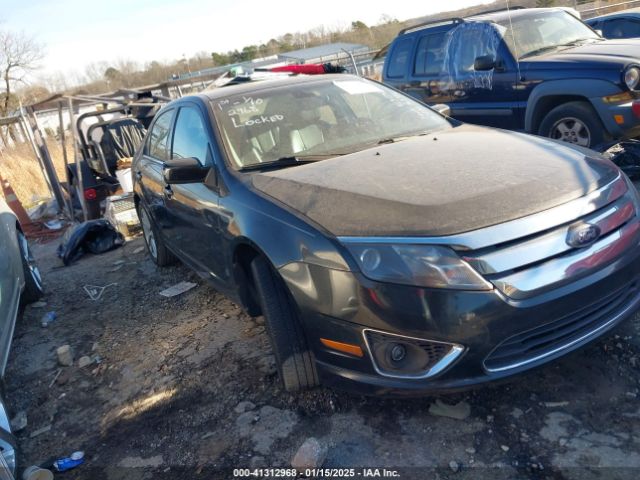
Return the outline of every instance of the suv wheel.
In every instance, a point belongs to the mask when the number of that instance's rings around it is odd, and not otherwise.
[[[607,134],[596,112],[588,102],[577,101],[563,104],[555,108],[548,113],[543,120],[540,126],[539,135],[585,147],[593,147],[605,142]]]
[[[22,298],[23,303],[32,303],[38,300],[44,294],[41,275],[38,267],[32,254],[27,240],[24,234],[20,231],[18,231],[18,240],[24,273],[25,283],[24,291],[21,298]]]
[[[165,245],[155,226],[152,222],[150,217],[144,207],[139,204],[137,206],[137,211],[140,221],[147,250],[154,263],[159,266],[168,266],[175,262],[176,258],[168,249]]]
[[[259,302],[265,319],[266,328],[270,339],[280,377],[286,391],[295,392],[317,386],[319,382],[314,359],[310,351],[293,301],[281,278],[276,274],[266,260],[258,255],[251,263],[251,270],[255,284]]]

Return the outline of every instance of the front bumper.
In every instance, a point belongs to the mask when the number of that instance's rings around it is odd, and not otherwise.
[[[280,270],[296,301],[324,384],[371,395],[417,395],[468,388],[491,381],[501,380],[545,364],[583,346],[601,336],[629,317],[640,308],[640,256],[635,248],[618,260],[592,275],[529,299],[517,301],[505,297],[496,290],[489,292],[476,292],[428,289],[372,282],[358,273],[341,271],[300,263],[285,265]],[[464,346],[464,352],[443,370],[427,378],[394,378],[382,375],[376,370],[363,333],[367,329]],[[581,320],[581,327],[561,341],[549,344],[543,355],[529,356],[523,364],[516,361],[496,368],[487,361],[497,347],[527,332],[534,334],[538,330],[554,331],[556,325],[566,326],[579,310],[590,316],[588,322]],[[322,343],[321,338],[360,346],[365,354],[362,358],[333,350]],[[613,296],[617,299],[615,304],[607,299]]]
[[[591,99],[605,126],[610,135],[616,139],[634,139],[640,137],[640,117],[635,113],[638,107],[633,105],[639,103],[640,99],[636,99],[622,104],[608,104],[599,98],[597,99]]]

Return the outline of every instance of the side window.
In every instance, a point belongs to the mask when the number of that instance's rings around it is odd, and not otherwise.
[[[445,53],[444,48],[446,32],[441,32],[422,37],[418,44],[414,70],[414,74],[418,76],[430,76],[439,74],[443,70]]]
[[[400,40],[393,50],[390,58],[387,75],[392,78],[400,78],[405,76],[410,58],[411,51],[413,44],[413,38],[406,38],[401,40]]]
[[[177,118],[173,137],[172,158],[196,158],[202,164],[206,164],[209,142],[208,137],[202,117],[197,109],[193,107],[182,107],[179,111]]]
[[[622,19],[613,19],[604,22],[603,29],[603,35],[607,38],[613,39],[626,38],[631,38],[640,36],[640,23],[633,20],[620,18]]]
[[[168,160],[167,143],[172,119],[174,111],[172,110],[161,113],[151,129],[149,136],[149,141],[147,145],[147,153],[153,157],[163,161]]]

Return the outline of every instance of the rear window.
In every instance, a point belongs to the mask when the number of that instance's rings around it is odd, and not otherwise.
[[[412,38],[407,38],[400,40],[393,50],[389,61],[387,73],[388,77],[397,78],[404,77],[407,71],[407,67],[410,60],[410,56],[413,42]]]
[[[418,44],[415,63],[414,74],[418,76],[438,75],[443,69],[445,53],[444,48],[446,36],[446,32],[440,32],[422,37]]]

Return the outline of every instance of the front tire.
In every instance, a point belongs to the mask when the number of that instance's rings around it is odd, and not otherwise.
[[[176,258],[173,254],[166,246],[161,236],[159,235],[157,230],[146,210],[142,205],[138,204],[136,208],[142,228],[146,247],[149,255],[155,264],[161,267],[167,266],[175,263]]]
[[[266,328],[270,339],[281,380],[286,391],[291,392],[296,392],[318,386],[319,382],[314,358],[308,346],[304,332],[291,296],[282,280],[263,257],[258,256],[251,262],[251,270],[257,293],[258,298],[265,320]]]
[[[582,101],[576,101],[563,104],[551,110],[544,118],[540,125],[538,134],[543,136],[588,148],[592,148],[603,143],[607,140],[608,135],[596,111],[588,102]]]
[[[44,293],[42,280],[40,272],[31,251],[27,240],[24,234],[20,231],[18,231],[18,242],[21,256],[25,282],[25,286],[21,298],[23,304],[33,303],[42,297]]]

